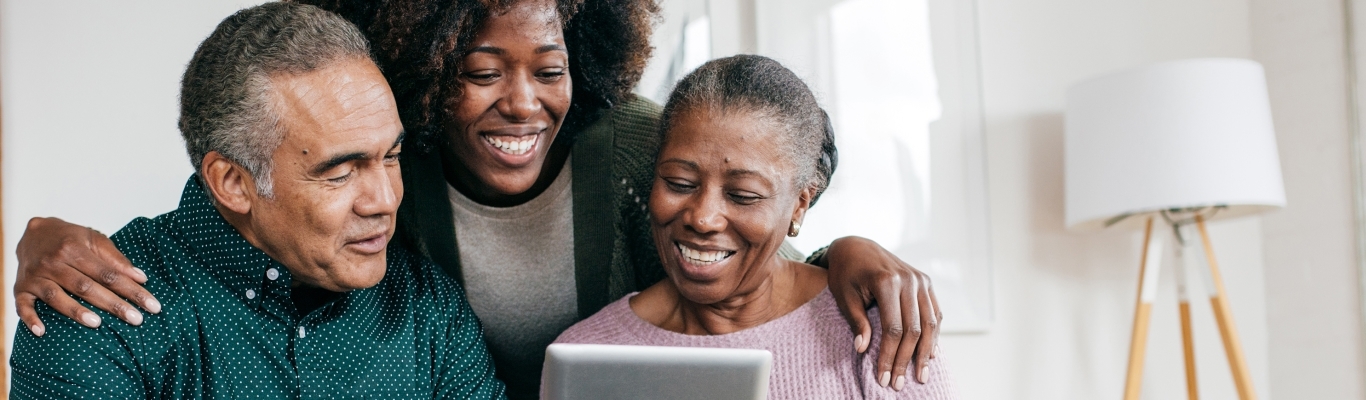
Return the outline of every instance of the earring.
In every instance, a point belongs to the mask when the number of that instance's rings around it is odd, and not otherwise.
[[[788,234],[786,234],[790,237],[794,237],[798,236],[801,227],[800,223],[796,221],[792,221],[790,224]]]

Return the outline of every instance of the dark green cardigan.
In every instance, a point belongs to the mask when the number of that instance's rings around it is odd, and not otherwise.
[[[650,225],[645,207],[653,179],[654,163],[659,143],[657,131],[661,107],[642,97],[634,96],[630,100],[602,112],[596,121],[575,135],[572,147],[572,174],[575,275],[580,319],[590,316],[608,304],[632,292],[642,290],[665,277],[649,229]],[[461,279],[461,267],[450,201],[439,152],[404,151],[402,165],[405,194],[399,213],[399,237],[410,247],[443,266],[451,276]]]

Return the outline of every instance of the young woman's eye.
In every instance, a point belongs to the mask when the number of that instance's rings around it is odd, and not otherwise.
[[[468,72],[464,74],[465,79],[476,84],[484,84],[491,83],[501,77],[501,75],[494,71],[484,70]]]
[[[543,70],[537,73],[537,78],[543,81],[550,82],[557,81],[567,74],[566,70],[562,68],[555,68]]]

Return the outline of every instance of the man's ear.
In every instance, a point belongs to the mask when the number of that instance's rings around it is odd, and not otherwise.
[[[200,175],[201,179],[207,187],[209,194],[222,206],[238,214],[246,214],[251,210],[252,202],[259,198],[254,180],[247,170],[214,150],[204,155]]]

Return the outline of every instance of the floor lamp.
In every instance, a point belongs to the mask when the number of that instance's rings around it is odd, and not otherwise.
[[[1248,400],[1256,397],[1205,223],[1209,220],[1242,217],[1285,206],[1285,198],[1263,69],[1257,62],[1237,59],[1195,59],[1160,63],[1100,77],[1077,84],[1068,90],[1065,131],[1066,225],[1077,230],[1135,227],[1144,230],[1144,240],[1124,399],[1137,400],[1141,383],[1151,304],[1155,298],[1164,242],[1174,244],[1188,396],[1198,398],[1188,298],[1183,266],[1204,264],[1201,272],[1240,399]],[[1203,261],[1194,255],[1204,253]]]

